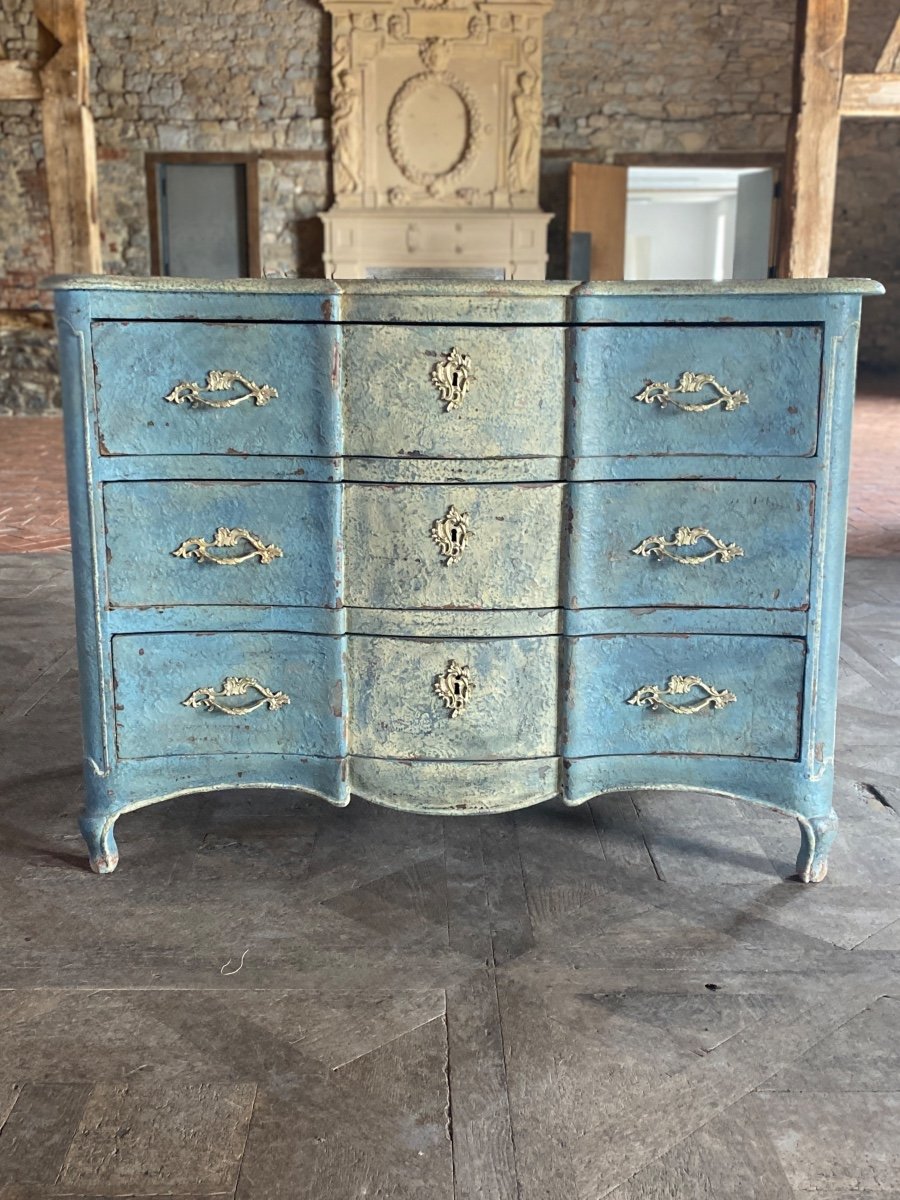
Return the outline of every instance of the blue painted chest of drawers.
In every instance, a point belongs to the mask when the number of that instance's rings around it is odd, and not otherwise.
[[[242,787],[300,788],[343,806],[353,793],[384,805],[445,815],[509,810],[559,796],[572,805],[602,793],[649,788],[738,795],[795,815],[801,824],[800,878],[821,880],[836,827],[832,798],[835,699],[850,423],[860,298],[881,288],[865,281],[796,281],[739,285],[367,283],[67,279],[56,290],[66,420],[85,749],[86,807],[80,822],[95,870],[109,873],[118,861],[112,826],[121,813],[186,792]]]

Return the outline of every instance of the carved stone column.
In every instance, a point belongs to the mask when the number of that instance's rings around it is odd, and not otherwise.
[[[332,17],[332,125],[334,206],[325,215],[325,274],[339,278],[371,276],[386,268],[502,269],[511,279],[544,278],[548,216],[537,207],[541,121],[542,20],[551,0],[322,0]]]

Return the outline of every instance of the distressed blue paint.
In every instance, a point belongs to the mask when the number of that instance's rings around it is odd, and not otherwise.
[[[643,481],[572,485],[569,492],[572,515],[568,608],[658,606],[759,608],[777,610],[806,608],[809,596],[814,490],[811,483],[789,483]],[[633,553],[648,537],[661,536],[671,542],[678,526],[705,528],[726,545],[737,545],[744,553],[725,562],[713,559],[701,564],[688,564],[657,555],[644,556]],[[678,558],[703,555],[715,548],[705,537],[692,546],[667,548]]]
[[[679,327],[653,325],[639,328],[576,328],[573,335],[574,412],[573,439],[576,456],[644,455],[805,456],[815,452],[822,338],[821,328],[814,325],[759,326],[699,324]],[[750,401],[730,412],[717,407],[704,412],[682,412],[674,404],[646,403],[634,399],[650,382],[676,385],[683,372],[711,374],[728,390],[745,392]],[[716,395],[708,386],[699,394],[674,396],[683,403],[705,403]]]
[[[558,638],[455,639],[397,638],[358,635],[349,640],[349,710],[353,714],[350,741],[351,752],[359,755],[394,759],[461,760],[520,759],[553,755],[556,744],[556,688],[558,672]],[[465,712],[452,719],[433,685],[452,660],[470,668],[472,679],[471,697]],[[440,772],[436,772],[428,791],[440,790]]]
[[[344,543],[347,579],[344,599],[351,608],[406,609],[506,609],[551,607],[557,605],[562,498],[562,485],[487,485],[468,487],[441,485],[382,486],[350,484],[344,488]],[[466,516],[470,532],[458,561],[448,564],[430,535],[435,522],[444,518],[451,506]]]
[[[337,352],[334,328],[324,325],[186,323],[177,327],[146,321],[95,322],[92,331],[100,438],[104,453],[115,455],[283,454],[325,456],[340,452],[332,377]],[[230,390],[210,394],[204,387],[209,371],[237,371],[256,385],[274,387],[279,394],[261,406],[249,398],[232,407],[217,408],[166,401],[178,383],[197,383],[209,400],[223,401],[247,392],[239,383]]]
[[[336,485],[311,483],[181,482],[111,482],[103,486],[109,602],[112,606],[242,605],[336,607],[340,585],[333,571],[333,527],[341,499]],[[265,564],[256,557],[240,564],[223,565],[173,555],[183,542],[193,537],[213,541],[218,527],[245,529],[283,552]],[[220,558],[245,554],[251,547],[243,540],[235,547],[210,551]]]
[[[880,290],[866,281],[776,281],[754,284],[553,284],[237,282],[108,279],[65,281],[56,294],[64,390],[85,756],[86,804],[81,824],[97,871],[115,868],[113,825],[119,814],[168,797],[232,787],[299,788],[344,805],[353,789],[379,804],[446,815],[511,809],[559,795],[570,805],[613,790],[685,789],[739,796],[795,815],[802,831],[798,871],[804,880],[821,879],[836,826],[831,804],[836,680],[850,423],[860,297]],[[648,380],[675,382],[683,370],[707,371],[751,396],[736,412],[682,413],[632,400]],[[697,524],[746,550],[735,562],[690,568],[633,557],[630,542]],[[268,566],[216,567],[170,557],[181,539],[212,536],[219,524],[249,528],[287,553]],[[278,400],[217,411],[170,405],[162,398],[180,381],[202,382],[208,370],[236,370],[279,389]],[[697,675],[738,695],[737,703],[696,717],[627,705],[630,692],[673,674]],[[198,686],[220,688],[227,675],[250,676],[291,696],[292,705],[233,718],[180,703]],[[457,501],[477,514],[469,558],[445,567],[429,534],[432,521]],[[434,360],[454,345],[472,357],[473,387],[461,408],[446,413],[429,378]],[[475,686],[466,712],[451,720],[433,686],[450,657],[470,666]]]
[[[560,456],[564,450],[559,388],[566,368],[563,328],[395,327],[347,325],[343,337],[345,454],[353,456],[452,458],[513,458],[530,455]],[[467,398],[457,407],[448,412],[430,376],[436,363],[454,347],[471,359],[471,381]]]
[[[147,634],[119,635],[112,639],[117,754],[121,759],[166,757],[170,755],[260,753],[339,757],[342,752],[343,693],[339,638],[276,633],[242,634],[223,632],[196,634]],[[220,695],[226,677],[252,677],[274,693],[285,693],[291,702],[271,712],[265,705],[246,715],[231,716],[201,708],[186,707],[183,702],[198,689],[212,688]],[[243,696],[224,697],[220,702],[227,707],[242,707],[259,700],[259,694],[252,690]]]
[[[562,754],[567,758],[614,754],[688,754],[797,759],[804,685],[805,641],[791,638],[669,634],[574,638],[569,653]],[[713,688],[733,694],[737,699],[719,709],[708,708],[693,714],[672,713],[661,706],[656,710],[627,703],[639,688],[652,684],[664,689],[671,676],[698,676]],[[704,691],[696,686],[685,694],[665,697],[671,704],[689,706],[705,699]]]

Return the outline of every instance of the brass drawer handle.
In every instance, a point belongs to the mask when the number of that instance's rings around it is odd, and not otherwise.
[[[459,513],[452,504],[444,517],[434,522],[431,529],[431,537],[438,546],[447,566],[457,563],[466,547],[471,532],[468,522],[468,513]]]
[[[475,686],[469,666],[460,664],[454,660],[450,660],[446,670],[434,680],[434,691],[443,700],[445,707],[449,709],[449,717],[454,718],[464,712],[469,702],[471,693]]]
[[[655,556],[658,561],[665,557],[674,562],[692,566],[715,560],[726,563],[744,555],[743,549],[735,543],[725,543],[715,536],[707,528],[679,526],[676,530],[673,539],[666,539],[664,535],[656,535],[646,538],[632,550],[633,554],[648,558]],[[673,549],[696,546],[703,538],[712,544],[712,549],[703,554],[693,555],[680,555],[672,553]]]
[[[650,405],[657,401],[662,409],[670,403],[680,410],[686,412],[703,412],[718,407],[729,412],[749,403],[749,396],[742,390],[732,391],[718,382],[712,374],[687,371],[681,375],[677,384],[673,386],[667,382],[649,382],[645,388],[633,398],[638,401]],[[717,394],[704,403],[684,403],[673,398],[677,394],[697,394],[708,384]]]
[[[438,392],[441,400],[445,405],[445,411],[452,411],[461,405],[468,393],[471,380],[471,359],[454,347],[448,352],[441,356],[431,372],[431,380]]]
[[[260,564],[267,564],[278,558],[283,557],[283,550],[274,544],[265,544],[263,540],[246,529],[238,528],[218,527],[212,541],[197,537],[186,539],[172,552],[172,556],[195,559],[199,563],[209,562],[218,565],[237,565],[257,558]],[[216,556],[211,550],[238,546],[242,540],[251,548],[243,554],[232,556]]]
[[[185,706],[233,716],[247,715],[264,706],[271,712],[291,703],[289,697],[284,692],[273,692],[255,679],[248,677],[229,677],[224,680],[220,693],[211,687],[199,688],[181,703]],[[222,699],[245,695],[252,689],[259,694],[259,698],[252,703],[241,706],[228,706],[221,703]]]
[[[205,390],[211,392],[227,391],[237,383],[248,389],[243,395],[221,400],[212,400],[202,395],[203,388],[196,382],[179,382],[164,399],[169,402],[180,405],[186,403],[193,407],[204,407],[221,409],[233,407],[245,400],[252,399],[255,406],[262,406],[278,396],[277,388],[267,385],[258,385],[237,371],[226,371],[210,370],[207,375]]]
[[[709,708],[720,709],[731,703],[736,702],[737,696],[728,690],[719,690],[704,682],[700,677],[672,675],[663,690],[657,685],[643,685],[627,700],[627,704],[648,708],[654,711],[661,707],[675,714],[692,715]],[[685,695],[696,687],[705,693],[704,697],[691,704],[680,705],[669,702],[665,697]]]

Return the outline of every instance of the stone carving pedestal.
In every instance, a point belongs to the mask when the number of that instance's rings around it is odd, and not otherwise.
[[[322,0],[332,17],[332,124],[334,205],[322,218],[325,228],[325,274],[339,279],[377,275],[381,271],[451,270],[455,273],[490,269],[518,279],[545,278],[548,215],[537,207],[541,118],[542,18],[551,5],[545,0],[366,0]]]

